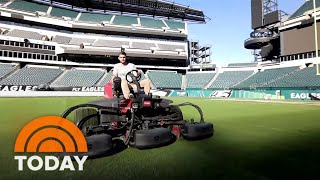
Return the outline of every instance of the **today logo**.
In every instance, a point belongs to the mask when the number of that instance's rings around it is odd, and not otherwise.
[[[34,120],[27,124],[20,132],[16,140],[14,150],[15,153],[33,153],[37,152],[42,153],[60,153],[65,152],[69,153],[76,152],[88,152],[87,144],[85,139],[82,133],[77,126],[68,120],[61,117],[55,116],[45,116]],[[30,157],[24,156],[14,156],[14,160],[18,160],[18,170],[23,172],[25,161],[28,168],[33,171],[38,171],[44,167],[45,171],[53,171],[59,169],[59,171],[63,171],[66,169],[70,169],[72,171],[76,171],[70,156],[64,156],[62,160],[61,165],[59,159],[55,156],[45,156],[44,160],[38,156],[34,155]],[[81,158],[77,156],[73,156],[75,160],[78,165],[78,170],[83,172],[83,166],[88,156],[84,156]]]

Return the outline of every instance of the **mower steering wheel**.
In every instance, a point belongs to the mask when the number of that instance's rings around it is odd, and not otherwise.
[[[128,83],[134,83],[132,76],[133,77],[134,76],[135,76],[137,81],[139,81],[141,78],[141,72],[139,75],[138,71],[139,72],[138,70],[133,70],[129,72],[128,72],[125,77]],[[133,72],[136,72],[137,74],[137,76],[134,75]],[[128,77],[132,77],[130,79],[132,80],[129,80]]]

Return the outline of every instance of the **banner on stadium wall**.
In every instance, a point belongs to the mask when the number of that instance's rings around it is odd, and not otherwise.
[[[311,95],[316,98],[320,98],[320,90],[286,90],[282,93],[286,98],[287,99],[307,100],[311,100],[310,94]]]
[[[206,90],[171,90],[171,93],[167,96],[174,97],[229,97],[231,92],[230,90],[226,91],[222,91]]]
[[[51,88],[55,91],[65,91],[82,92],[104,92],[104,87],[53,87],[55,88]],[[153,95],[166,96],[170,96],[170,95],[173,90],[152,90],[150,91]]]
[[[7,85],[0,85],[0,91],[21,91],[19,92],[24,91],[32,91],[38,86],[23,86]]]
[[[276,99],[295,100],[311,100],[310,94],[311,95],[317,98],[320,98],[320,90],[233,90],[231,97],[232,98],[236,98],[255,99],[261,99],[272,100]]]
[[[209,97],[224,98],[229,98],[231,96],[232,92],[231,90],[218,90],[214,91],[213,93],[211,93]]]
[[[82,92],[104,92],[104,87],[53,87],[52,89],[55,91],[67,91]]]
[[[223,98],[234,98],[253,99],[276,100],[311,100],[310,94],[311,95],[320,99],[320,90],[167,90],[163,91],[159,90],[157,94],[161,96],[180,97],[200,97]]]

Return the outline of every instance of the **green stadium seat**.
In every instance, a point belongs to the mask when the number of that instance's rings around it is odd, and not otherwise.
[[[178,30],[179,29],[185,29],[185,23],[181,22],[166,20],[165,21],[167,25],[168,25],[170,29]]]
[[[166,27],[166,26],[162,21],[162,20],[153,19],[149,18],[144,18],[140,17],[140,20],[141,26],[151,28],[156,28],[161,29],[162,27]]]
[[[0,80],[0,84],[5,85],[32,85],[36,86],[42,84],[46,84],[50,82],[60,75],[60,74],[64,71],[60,69],[39,67],[29,67],[27,66],[23,68],[5,78],[1,81]]]
[[[94,86],[104,74],[105,72],[101,70],[91,70],[77,69],[75,68],[68,71],[51,84],[52,87],[82,87],[80,86],[89,87]]]
[[[298,67],[288,67],[284,68],[268,69],[267,69],[263,71],[255,73],[254,75],[237,85],[233,87],[235,88],[246,89],[250,89],[260,87],[268,87],[267,83],[282,77],[298,69]]]
[[[6,7],[19,10],[31,12],[33,13],[37,11],[46,12],[47,12],[47,11],[49,7],[49,6],[36,3],[33,2],[29,2],[21,0],[16,0],[14,1]]]
[[[107,83],[111,81],[112,75],[112,71],[108,72],[107,71],[103,78],[99,81],[101,82],[99,82],[94,86],[102,87],[106,85]]]
[[[267,85],[270,87],[274,87],[291,88],[320,88],[320,76],[316,75],[316,65],[313,66],[315,67],[309,67],[301,69],[302,70],[297,70],[293,72],[287,76],[285,76]]]
[[[212,79],[215,75],[215,73],[188,73],[186,74],[187,84],[187,88],[204,88]]]
[[[104,14],[90,13],[82,13],[79,19],[79,21],[88,22],[92,22],[99,23],[103,21],[107,21],[111,22],[110,21],[113,16],[113,15],[108,14]]]
[[[147,74],[150,80],[154,85],[155,87],[160,88],[175,88],[180,89],[182,84],[182,74],[176,73],[177,72],[163,71],[148,71]]]
[[[228,89],[230,88],[241,81],[253,74],[253,71],[224,71],[224,72],[219,74],[217,78],[210,87],[210,88],[217,89]]]
[[[75,19],[79,13],[79,12],[74,11],[66,9],[65,9],[54,7],[53,6],[50,14],[51,16],[60,17],[64,16],[66,17],[70,17],[71,19]]]
[[[115,17],[112,23],[117,25],[121,25],[130,26],[133,24],[138,24],[137,17],[128,16],[124,16],[119,15],[115,16]]]
[[[291,19],[292,19],[302,16],[305,12],[313,9],[313,0],[308,0],[310,1],[305,1],[305,3],[295,12],[288,18]],[[320,0],[316,0],[316,4],[317,8],[320,6]]]
[[[11,0],[0,0],[0,4],[4,4],[10,1]]]

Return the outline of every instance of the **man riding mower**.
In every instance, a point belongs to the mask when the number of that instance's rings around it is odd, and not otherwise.
[[[61,115],[65,118],[72,112],[74,112],[74,122],[83,133],[87,141],[88,149],[88,153],[80,153],[91,157],[95,157],[105,155],[112,151],[119,142],[126,146],[134,147],[140,149],[144,149],[155,148],[170,144],[176,139],[183,138],[187,140],[197,140],[207,138],[212,136],[214,132],[214,128],[212,123],[204,122],[202,110],[196,105],[188,102],[176,105],[172,105],[173,101],[168,99],[163,99],[158,96],[154,96],[150,93],[146,95],[141,88],[139,82],[141,75],[137,73],[137,69],[126,73],[126,80],[130,83],[135,84],[136,88],[130,90],[132,95],[127,99],[122,97],[123,93],[121,87],[121,79],[113,78],[113,82],[109,82],[105,87],[105,94],[104,98],[75,106],[68,109]],[[188,121],[183,119],[183,115],[180,106],[188,106],[192,106],[197,109],[200,115],[200,122]]]

